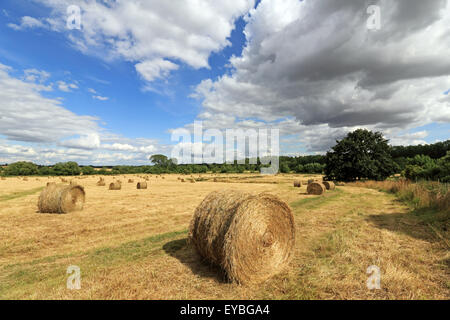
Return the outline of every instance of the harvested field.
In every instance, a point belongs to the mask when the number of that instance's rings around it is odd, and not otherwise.
[[[239,175],[203,175],[196,185],[181,184],[176,175],[165,175],[165,179],[149,176],[152,189],[136,190],[136,184],[123,184],[122,189],[113,192],[96,186],[99,177],[90,176],[83,180],[86,197],[83,211],[77,211],[62,215],[37,214],[37,201],[39,194],[48,182],[59,182],[59,178],[52,178],[41,181],[10,178],[0,181],[0,298],[5,299],[450,299],[449,271],[449,232],[422,220],[422,216],[412,212],[392,195],[375,190],[352,186],[337,187],[321,196],[307,195],[305,184],[298,188],[291,187],[294,180],[307,180],[310,176],[292,175],[263,176],[247,174]],[[231,190],[257,194],[265,192],[275,195],[288,204],[294,216],[296,239],[290,262],[280,273],[257,285],[241,285],[226,281],[219,270],[204,262],[193,247],[187,243],[189,225],[196,208],[209,193],[217,190]],[[79,266],[82,273],[82,290],[66,290],[67,268],[71,265]],[[381,290],[368,290],[366,270],[373,264],[381,269]],[[127,175],[126,179],[139,180],[139,176]],[[107,184],[113,181],[111,176],[105,178]]]

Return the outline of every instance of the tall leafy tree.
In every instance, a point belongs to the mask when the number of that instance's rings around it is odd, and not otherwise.
[[[391,158],[388,142],[380,132],[373,132],[362,128],[350,133],[343,139],[339,141],[326,156],[325,178],[329,180],[352,181],[362,179],[384,180],[396,171],[396,165]]]

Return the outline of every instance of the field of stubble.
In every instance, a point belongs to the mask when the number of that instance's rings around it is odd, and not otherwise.
[[[108,183],[114,179],[106,176],[107,187],[96,187],[98,177],[68,178],[84,186],[86,191],[86,203],[83,211],[60,215],[37,213],[38,194],[48,181],[59,181],[59,178],[10,178],[0,181],[0,299],[450,299],[450,258],[448,241],[439,237],[427,225],[421,224],[405,205],[397,201],[393,196],[373,190],[346,186],[339,187],[323,196],[308,196],[305,187],[293,188],[293,179],[307,180],[313,176],[289,175],[266,176],[252,175],[215,175],[203,174],[197,183],[180,182],[177,175],[150,176],[149,189],[136,191],[137,176],[115,176],[122,181],[122,191],[108,191]],[[295,217],[297,233],[294,257],[288,267],[280,274],[258,286],[241,286],[224,282],[218,270],[203,262],[186,241],[189,223],[196,207],[209,192],[221,189],[230,189],[256,193],[265,191],[277,195],[291,206]],[[81,268],[81,290],[66,289],[67,269],[71,264]],[[373,264],[381,269],[381,290],[368,290],[366,269]],[[134,183],[127,183],[128,179],[134,179]]]

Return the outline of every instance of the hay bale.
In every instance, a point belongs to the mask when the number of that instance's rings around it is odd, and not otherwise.
[[[335,184],[331,181],[324,181],[322,182],[324,186],[325,184],[326,189],[329,190],[334,190],[335,188]]]
[[[218,180],[219,179],[215,178],[214,177],[213,182],[218,182]]]
[[[313,179],[308,179],[307,184],[309,184],[313,182],[315,182],[315,180]]]
[[[118,181],[114,181],[116,182],[112,182],[109,186],[109,190],[121,190],[121,183]]]
[[[106,184],[103,178],[99,178],[101,179],[95,184],[98,186],[106,186]]]
[[[209,194],[197,208],[190,224],[189,241],[194,245],[201,256],[210,262],[221,267],[230,281],[243,284],[252,283],[258,283],[267,279],[280,271],[289,260],[295,243],[295,227],[293,215],[288,205],[275,196],[264,193],[257,196],[236,191],[216,191]]]
[[[300,188],[301,186],[301,182],[299,181],[294,181],[293,185],[294,183],[294,187],[296,187]]]
[[[133,179],[129,179],[128,182],[129,183],[134,183],[134,180]]]
[[[83,208],[85,200],[85,193],[84,188],[80,186],[70,185],[65,185],[53,183],[49,183],[49,184],[41,193],[38,200],[38,204],[39,212],[44,213],[67,213],[75,211],[81,211]]]
[[[147,189],[147,182],[138,182],[137,185],[137,189]]]
[[[309,184],[308,183],[307,192],[308,194],[317,195],[321,195],[325,193],[326,189],[326,188],[322,183],[318,182],[313,182]]]
[[[1,180],[6,180],[6,177],[1,177]]]
[[[182,182],[185,182],[185,180],[183,179],[179,180]]]
[[[25,177],[24,179],[23,177],[23,181],[28,181],[28,178]]]
[[[46,186],[48,187],[48,186],[52,185],[56,185],[56,182],[48,182]]]

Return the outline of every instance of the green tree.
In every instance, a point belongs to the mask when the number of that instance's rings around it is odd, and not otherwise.
[[[94,168],[90,166],[85,166],[81,168],[81,173],[82,171],[83,175],[94,175],[96,173]]]
[[[397,168],[391,157],[388,142],[380,132],[373,132],[362,128],[350,133],[343,139],[339,141],[326,155],[325,178],[329,180],[352,181],[359,179],[383,180],[394,173]]]
[[[66,162],[64,163],[58,163],[53,167],[53,171],[55,175],[62,176],[73,176],[80,175],[81,171],[81,170],[76,162]]]
[[[38,168],[38,166],[33,163],[29,162],[26,162],[22,161],[23,162],[18,162],[8,165],[4,171],[4,175],[9,176],[25,176],[36,175],[39,173]]]

